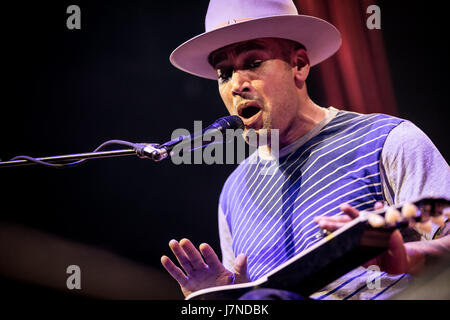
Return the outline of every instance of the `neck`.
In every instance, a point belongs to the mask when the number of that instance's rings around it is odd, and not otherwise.
[[[292,120],[287,128],[283,132],[279,132],[278,147],[273,146],[278,150],[273,150],[276,153],[283,148],[291,144],[305,135],[310,131],[324,119],[326,115],[325,109],[316,104],[308,97],[299,106],[297,114]],[[259,149],[265,153],[272,153],[272,148],[271,138],[272,134],[270,134],[268,144],[266,145],[261,145]]]
[[[305,135],[324,119],[326,115],[326,111],[322,108],[316,104],[307,96],[303,102],[299,104],[298,111],[295,118],[291,122],[287,129],[282,134],[280,131],[280,149],[294,142],[299,139]]]

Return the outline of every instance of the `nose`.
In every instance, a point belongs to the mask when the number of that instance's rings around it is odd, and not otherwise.
[[[250,80],[246,71],[244,70],[234,70],[233,73],[231,80],[232,86],[232,93],[233,97],[236,96],[241,96],[246,93],[252,91],[251,87]]]

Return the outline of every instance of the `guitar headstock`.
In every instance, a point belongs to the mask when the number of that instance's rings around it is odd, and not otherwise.
[[[425,233],[429,233],[432,227],[432,223],[435,223],[436,225],[443,226],[446,220],[445,217],[450,218],[450,200],[443,198],[424,198],[411,202],[406,202],[396,206],[387,206],[381,209],[370,211],[362,211],[361,215],[366,217],[369,224],[372,228],[404,228],[409,227]]]

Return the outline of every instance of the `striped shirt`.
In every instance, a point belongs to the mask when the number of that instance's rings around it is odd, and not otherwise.
[[[360,210],[372,208],[375,202],[387,199],[383,190],[382,172],[380,162],[382,150],[387,137],[392,130],[405,120],[382,114],[365,115],[329,108],[327,117],[316,127],[294,144],[281,150],[278,158],[267,159],[256,152],[240,164],[227,180],[221,194],[219,204],[219,218],[222,252],[225,266],[232,270],[230,252],[234,257],[240,253],[245,253],[248,258],[248,270],[250,278],[253,282],[321,239],[317,235],[319,228],[313,220],[315,216],[333,216],[341,214],[339,208],[342,203],[347,203]],[[381,277],[383,285],[377,294],[372,290],[372,296],[367,298],[377,298],[384,294],[382,290],[397,282],[408,279],[407,275],[391,276],[383,273],[377,274],[362,268],[354,270],[331,287],[312,296],[317,299],[337,298],[341,299],[362,298],[360,284]],[[340,288],[354,286],[351,292]]]

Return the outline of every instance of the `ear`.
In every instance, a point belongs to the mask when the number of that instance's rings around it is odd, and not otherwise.
[[[293,70],[296,83],[300,88],[303,87],[304,83],[306,80],[309,74],[310,66],[310,62],[307,53],[305,49],[298,49],[293,53],[292,60],[293,58],[292,64],[294,68],[294,70]]]

